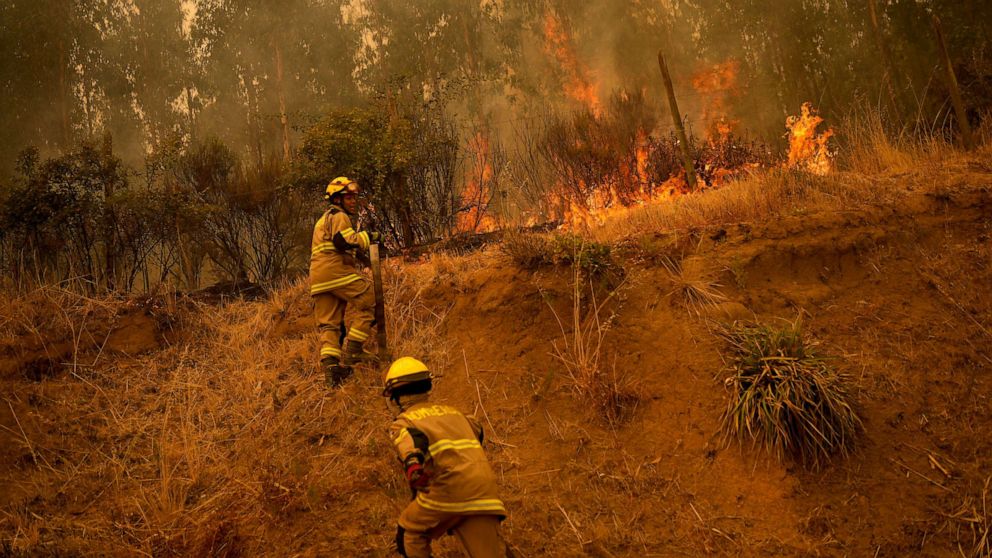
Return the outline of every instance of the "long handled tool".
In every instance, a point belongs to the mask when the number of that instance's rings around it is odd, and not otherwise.
[[[369,246],[369,254],[373,278],[373,284],[375,299],[375,304],[374,315],[377,328],[377,338],[380,363],[387,364],[392,360],[391,354],[388,347],[385,317],[383,288],[379,252],[379,246],[376,242]]]

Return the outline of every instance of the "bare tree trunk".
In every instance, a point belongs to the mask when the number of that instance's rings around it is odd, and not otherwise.
[[[250,81],[246,79],[245,85],[247,101],[249,134],[255,154],[256,164],[260,168],[263,162],[262,135],[261,125],[258,110],[259,105],[257,88],[253,77]]]
[[[104,223],[105,275],[105,283],[108,291],[115,290],[117,263],[117,244],[114,238],[114,227],[113,214],[110,207],[111,199],[115,193],[114,189],[115,185],[108,173],[104,172]],[[108,162],[113,156],[112,140],[109,132],[105,135],[103,147],[103,159]]]
[[[274,37],[271,42],[274,48],[276,69],[277,90],[283,138],[283,158],[285,162],[291,162],[291,152],[288,119],[286,108],[285,94],[283,76],[284,76],[282,55],[280,46]]]
[[[193,99],[190,85],[186,85],[185,90],[187,105],[187,109],[189,125],[190,144],[195,143],[196,134],[195,133],[195,110],[193,104]]]
[[[69,111],[69,105],[68,86],[66,82],[66,70],[67,66],[65,40],[59,40],[59,82],[61,101],[61,109],[63,140],[63,149],[68,150],[71,146],[71,129]]]
[[[93,135],[92,111],[91,102],[91,95],[90,90],[86,83],[85,70],[81,80],[83,89],[83,105],[86,122],[87,134],[87,139],[91,140]]]
[[[945,76],[961,135],[962,145],[969,151],[974,146],[971,129],[964,104],[956,77],[948,51],[940,21],[936,14],[932,15],[932,21],[942,65],[945,71]]]
[[[892,109],[897,116],[901,115],[901,107],[896,92],[896,86],[895,82],[897,78],[894,68],[891,54],[884,36],[881,30],[877,7],[877,0],[867,0],[873,33],[881,56],[884,70],[883,75],[883,84],[888,94]]]
[[[695,188],[696,182],[696,178],[692,156],[676,99],[672,82],[664,56],[660,49],[658,55],[658,60],[668,98],[669,105],[673,121],[677,134],[682,152],[687,184],[690,190]]]

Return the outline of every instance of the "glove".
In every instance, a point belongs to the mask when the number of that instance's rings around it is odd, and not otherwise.
[[[373,231],[368,233],[370,243],[379,243],[382,238],[382,237],[381,233]]]
[[[415,491],[421,491],[429,485],[430,476],[420,463],[414,462],[407,466],[406,471],[406,478],[411,489]]]
[[[356,251],[355,259],[361,264],[365,267],[371,267],[372,263],[367,253],[362,251]]]

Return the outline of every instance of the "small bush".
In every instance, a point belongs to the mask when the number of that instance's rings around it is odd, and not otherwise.
[[[546,236],[540,234],[516,232],[506,233],[499,245],[500,250],[510,258],[514,265],[527,270],[533,270],[551,263],[549,251],[549,242]]]
[[[520,268],[532,270],[543,266],[558,265],[576,265],[586,277],[595,277],[618,268],[612,258],[610,246],[585,239],[573,234],[554,234],[550,236],[530,233],[510,233],[504,237],[500,245],[501,250]]]
[[[781,458],[787,455],[814,469],[818,469],[837,453],[847,456],[863,426],[850,401],[849,377],[831,367],[817,349],[816,344],[803,334],[799,321],[782,329],[736,323],[721,333],[732,349],[730,364],[733,374],[725,380],[730,392],[730,399],[722,420],[722,429],[725,440],[751,441],[753,445],[761,445],[774,452]]]

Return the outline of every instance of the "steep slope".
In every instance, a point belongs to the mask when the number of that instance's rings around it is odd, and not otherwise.
[[[487,428],[488,450],[511,512],[504,533],[522,556],[676,556],[705,554],[759,556],[951,556],[970,549],[975,524],[954,516],[980,496],[992,465],[992,350],[992,169],[972,163],[950,169],[862,180],[880,194],[842,211],[812,206],[761,220],[617,237],[610,257],[620,271],[579,283],[569,266],[519,267],[499,249],[389,266],[390,327],[395,352],[424,357],[439,375],[435,397],[477,413]],[[316,344],[304,285],[296,283],[259,302],[163,304],[141,313],[152,319],[160,348],[142,344],[137,354],[101,352],[101,341],[122,328],[100,329],[43,377],[26,372],[21,352],[3,352],[5,407],[0,412],[5,463],[0,472],[0,532],[7,552],[18,554],[389,556],[394,518],[407,497],[384,433],[390,418],[378,394],[379,370],[364,370],[338,393],[324,390],[312,360]],[[730,320],[793,321],[799,317],[857,383],[858,407],[867,429],[853,456],[814,473],[757,449],[723,444],[718,431],[726,400],[721,343],[712,328]],[[618,389],[622,417],[612,421],[568,373],[556,350],[568,356],[580,339]],[[682,295],[685,285],[707,286],[722,297],[718,305],[687,305]],[[26,318],[6,321],[6,347],[27,336]],[[71,333],[86,330],[80,316],[93,309],[82,303],[65,315]],[[600,328],[582,330],[599,304]],[[440,544],[440,556],[460,555],[449,540]],[[125,312],[112,305],[103,310],[116,317]]]

